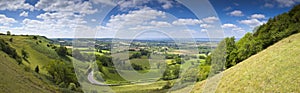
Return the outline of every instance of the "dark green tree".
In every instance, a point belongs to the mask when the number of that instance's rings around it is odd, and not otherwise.
[[[35,72],[38,73],[39,73],[39,66],[37,65],[35,69]]]
[[[61,47],[57,48],[56,49],[57,54],[63,57],[64,57],[68,54],[67,49],[66,47],[60,46]]]
[[[11,35],[11,32],[9,31],[7,31],[7,35]]]

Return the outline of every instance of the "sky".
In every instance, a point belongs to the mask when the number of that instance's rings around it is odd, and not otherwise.
[[[95,0],[7,0],[0,0],[0,33],[5,33],[9,30],[12,34],[23,35],[39,35],[51,38],[80,38],[84,37],[89,38],[166,38],[216,38],[229,37],[233,36],[237,38],[242,37],[245,33],[252,32],[254,28],[267,22],[268,19],[282,13],[287,12],[295,5],[300,3],[300,0],[176,0]]]

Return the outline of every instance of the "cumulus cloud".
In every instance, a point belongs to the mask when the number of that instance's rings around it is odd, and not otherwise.
[[[300,2],[300,0],[273,0],[272,2],[268,1],[263,5],[265,6],[263,7],[272,8],[276,6],[281,7],[279,8],[291,7],[295,5]]]
[[[250,18],[255,19],[264,19],[265,17],[265,15],[261,14],[254,14],[250,16]]]
[[[276,1],[279,5],[279,7],[290,7],[294,5],[298,2],[300,2],[300,0],[276,0]]]
[[[112,0],[90,0],[92,3],[97,4],[102,4],[106,5],[115,6],[117,5],[117,2],[115,2]]]
[[[200,26],[201,28],[205,28],[205,29],[213,27],[212,25],[206,24],[201,24]]]
[[[96,22],[98,20],[94,19],[91,19],[92,22]]]
[[[13,18],[9,18],[5,16],[7,15],[0,14],[0,24],[7,26],[11,25],[12,23],[16,23],[17,21]]]
[[[146,7],[144,8],[139,10],[131,11],[127,14],[120,14],[111,16],[111,17],[107,24],[106,25],[111,28],[120,29],[124,28],[125,30],[128,27],[137,26],[135,25],[140,25],[148,21],[150,21],[157,18],[164,18],[166,16],[165,12],[154,10],[150,8]]]
[[[229,13],[228,14],[232,16],[244,16],[243,12],[239,10],[235,10]]]
[[[21,12],[19,16],[27,17],[28,16],[28,12],[24,11],[22,13]]]
[[[21,9],[32,10],[35,8],[33,6],[27,3],[25,3],[25,0],[0,0],[0,10],[11,10],[16,11],[14,10]]]
[[[173,7],[173,3],[175,3],[171,0],[158,0],[158,2],[164,4],[161,6],[165,9],[168,9],[172,7]]]
[[[207,32],[209,30],[205,29],[201,29],[201,32]]]
[[[247,32],[242,28],[234,24],[226,23],[227,24],[223,24],[222,27],[227,33],[231,33],[231,35],[237,34],[236,35],[238,34],[239,37],[239,35],[243,35],[243,33]]]
[[[71,12],[57,12],[49,13],[51,12],[46,12],[46,13],[38,15],[37,18],[44,19],[45,20],[49,20],[53,19],[54,20],[59,19],[57,20],[62,19],[66,19],[72,17],[72,18],[76,17],[80,17],[80,15],[75,15]]]
[[[259,19],[249,19],[247,20],[242,20],[238,21],[239,23],[247,25],[251,27],[255,27],[263,24],[264,23],[266,23],[258,20]]]
[[[151,0],[122,0],[116,3],[119,5],[119,6],[121,10],[126,10],[128,8],[140,8],[145,6],[142,6],[150,1]]]
[[[40,0],[36,5],[35,3],[35,8],[38,9],[39,9],[49,12],[53,12],[57,11],[62,12],[71,12],[83,14],[93,14],[98,11],[96,10],[98,9],[93,9],[91,2],[85,1],[79,1],[63,0]]]
[[[173,21],[172,24],[175,25],[194,25],[203,23],[203,21],[196,19],[180,19]]]
[[[163,21],[151,21],[150,24],[155,26],[156,27],[170,27],[172,25],[170,23]]]
[[[209,17],[208,17],[201,19],[205,22],[208,23],[213,23],[219,20],[217,17],[213,16]]]
[[[236,28],[238,27],[234,24],[232,24],[226,23],[228,24],[224,24],[220,27],[225,28]]]
[[[145,4],[149,3],[150,2],[152,1],[150,0],[121,0],[118,2],[117,3],[120,7],[121,10],[126,10],[128,8],[141,8],[145,6]],[[168,9],[173,7],[174,2],[171,0],[158,0],[158,3],[160,3],[162,8],[164,9]],[[109,0],[104,0],[107,1],[111,1]]]

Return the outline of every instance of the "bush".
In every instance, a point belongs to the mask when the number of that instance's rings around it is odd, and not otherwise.
[[[39,66],[36,66],[35,71],[37,73],[39,73]]]
[[[173,85],[169,80],[166,84],[166,85],[163,86],[162,89],[169,89],[173,87]]]
[[[59,56],[60,56],[64,57],[68,54],[67,49],[68,48],[62,46],[60,47],[55,50]]]
[[[70,83],[68,87],[68,89],[72,90],[76,90],[76,85],[74,83]]]
[[[207,56],[204,54],[200,54],[199,57],[199,59],[206,59]]]
[[[25,66],[24,69],[26,72],[30,72],[31,70],[31,68],[27,66]]]

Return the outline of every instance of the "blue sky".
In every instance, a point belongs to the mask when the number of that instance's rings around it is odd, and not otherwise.
[[[9,1],[0,1],[0,33],[6,33],[6,31],[10,31],[14,34],[26,34],[41,35],[53,38],[72,38],[76,37],[103,38],[110,38],[114,37],[121,38],[133,38],[137,37],[146,38],[161,38],[168,37],[187,38],[194,37],[192,38],[223,37],[234,36],[238,38],[243,36],[246,32],[252,32],[252,29],[268,21],[268,19],[277,15],[288,11],[295,5],[300,3],[300,0],[180,0],[176,1],[172,0],[9,0]]]

